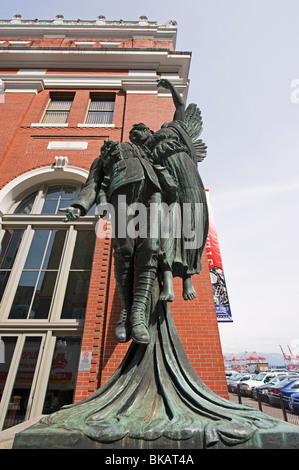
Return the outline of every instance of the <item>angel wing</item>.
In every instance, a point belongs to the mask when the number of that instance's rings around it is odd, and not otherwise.
[[[196,159],[199,163],[206,157],[207,151],[207,147],[204,142],[200,139],[198,139],[202,132],[203,127],[202,125],[203,123],[200,109],[198,108],[196,104],[192,103],[188,105],[188,106],[185,112],[185,117],[184,122],[187,131],[193,142],[196,152]]]
[[[192,144],[194,145],[196,152],[196,158],[197,162],[201,162],[206,157],[207,153],[207,147],[205,143],[200,139],[199,139]]]

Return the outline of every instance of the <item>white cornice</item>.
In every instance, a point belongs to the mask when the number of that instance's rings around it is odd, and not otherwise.
[[[160,78],[155,71],[151,70],[131,71],[127,74],[118,75],[112,74],[70,74],[66,73],[58,74],[45,74],[44,70],[36,70],[36,75],[32,69],[29,77],[27,73],[19,71],[17,74],[0,74],[0,79],[4,86],[6,92],[32,92],[37,93],[44,89],[109,89],[114,90],[121,89],[125,91],[129,94],[157,94],[160,96],[168,96],[169,92],[163,88],[157,88],[157,79]],[[182,79],[178,73],[161,73],[162,78],[169,78],[176,87],[182,94],[185,99],[188,91],[188,80]]]
[[[66,48],[26,48],[22,49],[16,48],[0,48],[0,58],[1,68],[30,69],[40,69],[41,67],[49,69],[93,69],[97,70],[102,69],[135,70],[154,70],[158,73],[178,73],[183,80],[187,82],[191,57],[191,52],[173,52],[168,50],[142,49],[96,49],[92,48],[88,49]]]

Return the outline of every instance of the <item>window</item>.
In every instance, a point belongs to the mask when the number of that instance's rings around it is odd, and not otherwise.
[[[19,282],[9,316],[9,319],[23,319],[30,318],[41,319],[48,318],[51,302],[57,277],[60,260],[66,236],[66,230],[52,230],[36,229],[34,235]]]
[[[114,105],[114,96],[106,96],[95,94],[91,94],[89,106],[87,115],[86,120],[86,124],[103,125],[112,124],[113,119]]]
[[[18,228],[7,227],[2,234],[0,258],[0,300],[4,299],[1,306],[0,311],[8,320],[32,320],[51,319],[54,315],[56,320],[61,319],[84,319],[87,301],[95,240],[95,233],[93,223],[86,226],[82,223],[65,224],[61,216],[55,223],[54,214],[63,216],[59,209],[70,205],[80,189],[77,185],[46,185],[21,200],[13,209],[18,221]],[[47,223],[47,216],[51,217]]]
[[[4,346],[4,362],[0,363],[0,430],[5,429],[44,413],[50,413],[73,401],[78,369],[85,315],[87,303],[95,242],[95,227],[97,219],[93,210],[84,218],[67,224],[63,220],[65,215],[59,212],[60,208],[69,206],[80,189],[80,185],[71,181],[67,184],[51,183],[47,181],[20,197],[3,216],[0,232],[0,336]]]
[[[75,248],[74,247],[73,256],[65,295],[61,318],[65,319],[70,318],[84,318],[85,314],[87,297],[92,266],[94,243],[94,232],[89,230],[83,231],[83,230],[77,233]]]
[[[0,300],[1,300],[13,266],[15,258],[17,253],[23,236],[24,230],[17,230],[7,229],[4,234],[1,245],[0,262]]]
[[[47,123],[56,124],[62,124],[66,123],[68,118],[74,97],[74,93],[61,94],[59,93],[52,93],[45,113],[42,120],[42,123],[47,124]]]
[[[82,338],[69,336],[67,337],[57,337],[53,357],[49,378],[42,414],[50,414],[60,409],[62,405],[69,404],[73,402],[80,353],[81,339]]]
[[[78,188],[70,185],[66,185],[62,186],[51,186],[47,191],[45,197],[45,201],[41,213],[44,214],[55,214],[59,213],[59,209],[66,207],[71,204],[72,200],[74,200],[78,192]]]

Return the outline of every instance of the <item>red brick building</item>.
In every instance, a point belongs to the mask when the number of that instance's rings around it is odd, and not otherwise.
[[[63,404],[81,400],[93,392],[110,377],[125,354],[129,344],[121,345],[114,340],[114,329],[119,310],[119,300],[114,281],[110,237],[96,237],[97,217],[92,209],[87,216],[67,225],[58,209],[69,205],[87,177],[89,168],[105,140],[127,141],[130,128],[136,122],[144,122],[155,131],[171,119],[174,111],[171,97],[165,89],[157,89],[156,82],[159,77],[169,78],[187,99],[189,70],[191,54],[175,50],[177,29],[174,21],[161,26],[143,16],[137,21],[108,21],[102,16],[93,21],[66,21],[60,14],[53,21],[25,20],[18,15],[9,20],[0,22],[0,212],[1,217],[0,288],[0,334],[6,361],[0,360],[0,430],[27,419],[56,410]],[[170,307],[185,350],[196,372],[213,391],[227,398],[224,367],[207,258],[204,251],[202,273],[193,280],[198,294],[193,302],[185,302],[181,297],[181,282],[175,282],[176,299]]]

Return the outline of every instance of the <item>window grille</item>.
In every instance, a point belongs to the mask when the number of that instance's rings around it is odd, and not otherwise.
[[[103,125],[108,124],[112,124],[113,119],[114,105],[114,98],[110,97],[105,98],[105,97],[97,95],[91,95],[90,104],[89,102],[89,107],[86,119],[86,124],[99,124]]]
[[[41,123],[61,124],[66,123],[68,118],[69,114],[73,101],[74,95],[72,94],[63,95],[57,94],[52,94],[47,108]]]

